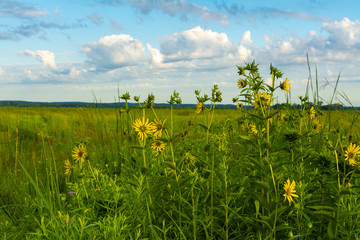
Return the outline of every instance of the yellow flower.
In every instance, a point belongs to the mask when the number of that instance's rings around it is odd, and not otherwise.
[[[243,108],[243,104],[242,103],[238,103],[237,105],[237,109],[241,110]]]
[[[243,79],[239,78],[238,82],[237,80],[237,85],[239,89],[241,89],[245,87],[246,87],[247,84],[246,83]]]
[[[265,133],[266,129],[267,128],[262,128],[262,133]]]
[[[85,148],[81,143],[80,145],[75,147],[73,150],[72,155],[73,159],[77,162],[80,161],[80,164],[84,163],[85,158],[87,154]]]
[[[285,80],[285,81],[280,84],[280,88],[282,89],[287,93],[291,92],[290,91],[290,83],[287,77]]]
[[[248,124],[250,125],[250,128],[254,135],[258,134],[258,131],[255,124],[253,123]]]
[[[315,117],[316,112],[313,106],[310,108],[309,114],[311,119],[314,119]]]
[[[151,124],[147,118],[146,122],[144,118],[142,120],[138,119],[135,120],[133,124],[133,127],[138,134],[141,140],[143,140],[147,138],[147,135],[150,135],[156,131],[156,129],[152,122]]]
[[[64,164],[65,168],[65,175],[70,175],[71,171],[71,164],[69,160],[67,159]]]
[[[360,147],[358,146],[355,145],[357,144],[350,143],[349,147],[345,150],[345,160],[349,160],[349,164],[353,166],[359,165],[358,164],[358,163],[355,159],[356,155],[360,153]]]
[[[274,103],[272,101],[271,95],[265,92],[261,93],[262,92],[257,92],[257,93],[254,98],[254,101],[252,103],[256,109],[260,109],[265,108],[270,105]]]
[[[288,178],[287,182],[285,182],[284,186],[285,194],[282,195],[285,197],[284,201],[288,200],[289,202],[289,207],[291,204],[291,202],[294,202],[292,197],[296,197],[298,198],[299,196],[295,194],[296,190],[295,189],[295,183],[294,179],[290,185],[290,181]]]
[[[154,134],[155,139],[156,138],[160,138],[162,134],[163,127],[166,120],[166,119],[162,122],[159,120],[155,119],[154,121],[154,125],[156,130]]]
[[[204,108],[204,104],[202,102],[198,102],[196,108],[196,113],[199,114]]]
[[[155,140],[151,147],[153,149],[156,151],[156,155],[155,156],[159,155],[159,153],[160,153],[165,149],[166,145],[163,141],[159,140]]]

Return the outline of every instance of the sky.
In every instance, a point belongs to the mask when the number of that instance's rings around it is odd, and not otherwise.
[[[196,103],[195,90],[200,90],[202,94],[210,94],[214,84],[218,85],[222,94],[224,104],[229,104],[240,92],[236,85],[238,78],[237,67],[254,60],[258,64],[265,83],[270,81],[270,63],[285,73],[278,83],[288,78],[291,85],[291,103],[299,103],[299,96],[304,96],[310,73],[314,84],[317,77],[321,100],[326,104],[331,101],[337,79],[339,80],[333,102],[349,105],[360,106],[360,7],[359,0],[293,0],[241,1],[209,0],[205,1],[175,0],[48,0],[28,0],[18,1],[0,0],[0,100],[17,100],[51,102],[78,101],[87,102],[113,102],[118,100],[118,96],[128,91],[132,97],[138,95],[143,102],[149,93],[155,94],[155,103],[167,102],[174,90],[180,93],[183,103]],[[285,92],[277,89],[275,103],[284,102]],[[307,54],[310,62],[310,72],[307,61]]]

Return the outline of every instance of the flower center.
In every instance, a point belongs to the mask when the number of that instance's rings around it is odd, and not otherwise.
[[[146,132],[147,129],[146,126],[142,126],[140,127],[139,128],[141,132]]]

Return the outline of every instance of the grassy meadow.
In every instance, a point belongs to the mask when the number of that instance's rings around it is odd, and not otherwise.
[[[140,106],[131,109],[127,105],[114,109],[80,108],[0,108],[0,239],[359,239],[360,184],[359,163],[359,111],[321,111],[317,103],[318,95],[300,97],[301,109],[292,109],[290,104],[278,111],[271,108],[276,94],[290,94],[290,83],[277,68],[271,67],[272,85],[265,84],[254,63],[239,66],[239,94],[233,101],[239,105],[237,110],[218,109],[217,105],[221,102],[221,92],[216,85],[208,96],[196,90],[197,108],[175,108],[181,101],[181,95],[175,91],[169,98],[169,108],[155,108],[152,94],[142,103],[138,97],[133,98]],[[131,96],[126,93],[118,97],[120,101],[127,103]],[[245,109],[244,105],[252,105],[252,109]],[[309,105],[309,98],[315,100]]]

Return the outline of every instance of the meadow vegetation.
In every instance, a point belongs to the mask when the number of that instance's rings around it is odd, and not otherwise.
[[[210,93],[195,92],[197,108],[173,108],[182,102],[181,95],[174,91],[169,100],[169,108],[154,109],[155,96],[151,94],[142,102],[138,96],[132,97],[138,104],[137,108],[128,107],[131,97],[127,92],[119,96],[119,101],[126,102],[124,106],[116,109],[72,108],[0,108],[0,239],[358,239],[360,234],[359,222],[360,180],[358,157],[359,153],[359,111],[320,111],[318,90],[311,92],[312,84],[309,80],[305,95],[300,97],[301,109],[292,109],[288,99],[282,110],[271,109],[277,94],[284,94],[287,98],[291,91],[291,80],[284,78],[280,70],[270,65],[271,84],[265,84],[256,64],[252,62],[238,67],[239,78],[237,82],[240,94],[232,99],[239,107],[235,110],[215,108],[222,100],[222,93],[216,85]],[[254,109],[244,109],[251,105]]]

